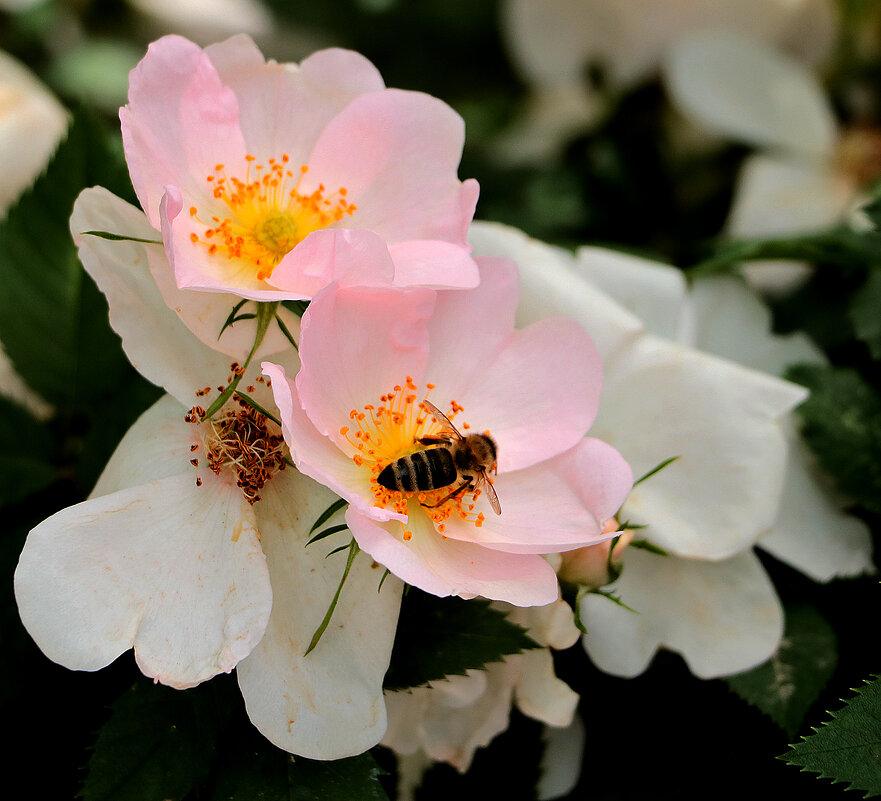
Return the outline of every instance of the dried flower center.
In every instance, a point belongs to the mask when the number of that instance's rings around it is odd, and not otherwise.
[[[445,442],[432,440],[448,432],[457,437],[445,424],[435,419],[424,403],[434,386],[428,382],[422,394],[409,375],[403,385],[396,385],[393,390],[381,396],[378,403],[364,405],[362,409],[352,409],[349,415],[351,425],[340,427],[339,432],[352,447],[352,460],[370,472],[370,482],[376,506],[409,515],[412,501],[430,518],[438,532],[443,533],[446,520],[453,515],[481,527],[485,519],[484,513],[474,511],[476,499],[481,495],[481,488],[465,487],[465,481],[454,470],[451,459],[426,459],[419,454],[450,447]],[[397,473],[411,478],[396,481],[398,488],[392,489],[379,483],[379,476],[390,464],[400,463]],[[465,409],[452,399],[445,412],[451,423]],[[412,532],[402,525],[404,540],[411,540]],[[466,432],[471,426],[463,422],[459,427]],[[416,489],[407,489],[408,485],[417,485]]]
[[[280,432],[271,431],[269,425],[275,426],[261,413],[241,402],[241,408],[220,413],[206,422],[200,424],[205,451],[204,460],[208,468],[218,475],[225,469],[231,469],[235,472],[238,486],[251,505],[262,499],[259,493],[275,472],[285,469],[284,441]],[[200,459],[196,456],[190,462],[198,467]],[[189,414],[188,421],[198,422]]]
[[[311,232],[331,226],[358,208],[346,200],[347,189],[343,186],[328,195],[323,184],[310,194],[300,193],[300,184],[309,167],[302,165],[295,171],[288,168],[289,156],[285,153],[280,159],[270,158],[266,164],[255,164],[255,156],[246,155],[247,169],[244,178],[227,175],[223,164],[216,164],[214,173],[205,178],[213,187],[213,196],[227,207],[230,216],[212,216],[209,221],[203,220],[195,206],[190,207],[189,214],[205,228],[200,234],[192,232],[191,241],[208,249],[209,254],[249,262],[255,269],[258,280],[268,279],[281,259]]]

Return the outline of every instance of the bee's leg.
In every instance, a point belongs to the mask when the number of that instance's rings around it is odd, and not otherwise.
[[[474,487],[474,476],[468,476],[464,482],[451,492],[451,493],[434,504],[430,504],[422,503],[422,505],[427,508],[437,508],[453,498],[459,498]]]
[[[416,442],[425,446],[449,444],[452,440],[448,437],[445,436],[429,435],[417,439]]]

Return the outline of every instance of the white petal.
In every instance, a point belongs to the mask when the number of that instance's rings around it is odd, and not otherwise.
[[[201,446],[202,442],[197,426],[184,421],[186,409],[170,396],[166,395],[161,398],[138,418],[122,439],[108,462],[90,496],[95,498],[156,480],[192,471],[194,481],[196,473],[189,461],[195,456],[190,447],[195,444]]]
[[[673,101],[685,115],[698,121],[710,129],[751,145],[786,149],[816,156],[830,154],[836,134],[834,115],[817,79],[796,61],[756,40],[728,31],[701,32],[681,40],[669,51],[665,66],[666,85]]]
[[[4,216],[7,209],[34,180],[44,168],[67,126],[67,116],[63,107],[24,65],[0,51],[0,161],[3,165],[3,178],[0,182],[0,217]]]
[[[529,237],[518,229],[496,223],[474,222],[469,231],[469,240],[474,247],[474,255],[507,257],[516,262],[520,269],[520,302],[516,322],[520,328],[547,317],[564,316],[579,322],[588,332],[604,360],[636,339],[644,329],[642,323],[603,292],[596,289],[578,273],[572,254]]]
[[[324,558],[342,538],[325,539],[307,547],[308,530],[322,512],[333,502],[335,496],[324,488],[292,470],[277,474],[263,490],[263,500],[256,506],[263,545],[268,558],[274,593],[273,612],[263,640],[250,656],[239,665],[238,677],[250,719],[266,737],[281,749],[313,759],[335,759],[358,754],[375,745],[386,730],[386,716],[381,684],[389,662],[403,585],[390,576],[376,592],[384,570],[363,553],[356,558],[331,621],[314,651],[304,656],[338,586],[346,561],[346,553]]]
[[[195,389],[212,385],[225,378],[229,365],[229,357],[208,347],[194,337],[177,316],[165,303],[150,273],[148,258],[165,259],[162,246],[126,241],[112,241],[83,233],[91,229],[156,241],[161,236],[150,225],[142,212],[100,187],[84,190],[77,200],[71,219],[71,228],[83,265],[108,299],[111,325],[120,336],[127,356],[137,370],[149,380],[163,387],[185,405],[193,403]]]
[[[637,611],[632,612],[599,595],[589,594],[582,600],[581,613],[588,632],[582,641],[592,661],[603,671],[630,678],[644,672],[658,647],[666,647],[681,654],[694,674],[703,679],[743,671],[763,662],[773,654],[781,638],[783,621],[782,609],[769,579],[756,556],[750,551],[717,563],[660,556],[630,548],[626,553],[622,577],[612,586],[624,603]]]
[[[686,283],[683,273],[676,268],[621,252],[595,247],[582,247],[577,251],[576,269],[596,287],[607,294],[639,319],[650,333],[673,340],[679,340],[681,322],[686,296]]]
[[[725,229],[728,235],[737,238],[753,238],[792,235],[825,229],[839,221],[853,197],[853,186],[840,174],[834,172],[826,162],[813,159],[759,154],[746,159],[739,175],[731,210]]]
[[[621,512],[626,519],[649,525],[651,536],[664,548],[676,554],[715,559],[725,558],[752,545],[776,517],[784,476],[786,447],[778,421],[782,415],[806,397],[805,389],[705,354],[646,335],[633,347],[606,365],[606,383],[594,434],[616,447],[640,477],[667,458],[679,456],[678,460],[633,489]]]
[[[769,535],[760,540],[759,546],[817,581],[828,581],[836,577],[874,572],[871,535],[867,526],[857,518],[842,513],[824,490],[815,472],[814,459],[795,432],[787,431],[789,442],[789,461],[779,515]]]
[[[693,323],[692,344],[699,349],[752,368],[775,375],[782,375],[790,365],[802,363],[824,363],[825,359],[820,351],[805,334],[776,335],[771,332],[771,314],[767,306],[739,280],[733,277],[719,276],[698,279],[693,283],[690,307]]]
[[[15,576],[16,597],[24,626],[49,658],[72,669],[97,670],[133,646],[138,666],[147,675],[176,688],[188,687],[232,668],[250,652],[263,635],[272,601],[269,577],[251,509],[233,483],[207,473],[202,486],[196,487],[193,472],[172,476],[81,503],[58,512],[35,528],[28,537]]]
[[[553,726],[566,726],[570,724],[577,708],[579,697],[567,684],[556,676],[550,648],[532,650],[516,656],[520,673],[520,679],[515,688],[515,697],[518,708],[527,716]]]
[[[586,736],[584,722],[576,714],[569,725],[563,728],[547,726],[544,732],[545,750],[541,762],[541,775],[537,785],[537,798],[541,801],[547,801],[569,795],[576,785],[581,774]]]

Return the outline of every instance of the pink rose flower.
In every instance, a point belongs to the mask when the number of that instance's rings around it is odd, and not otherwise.
[[[555,572],[541,556],[607,540],[602,524],[616,513],[632,485],[632,472],[618,452],[602,441],[586,437],[598,407],[603,370],[595,347],[580,325],[566,319],[547,319],[520,330],[513,329],[518,297],[517,266],[504,259],[481,259],[481,286],[467,291],[356,289],[331,286],[315,297],[303,318],[300,344],[301,368],[295,380],[287,378],[282,367],[264,361],[283,423],[283,432],[298,468],[350,502],[345,520],[361,548],[403,580],[435,595],[482,596],[520,606],[545,605],[559,597]],[[456,476],[442,476],[421,457],[407,461],[415,452],[453,447],[438,442],[445,435],[451,444],[476,431],[488,436],[496,449],[481,469],[460,468]],[[432,480],[414,478],[416,489],[408,492],[406,480],[390,485],[386,468],[404,457],[403,472],[430,473]],[[450,426],[438,418],[426,400],[449,418]],[[500,515],[491,501],[497,495]]]
[[[475,180],[460,182],[456,174],[464,139],[464,121],[443,102],[424,93],[387,89],[375,67],[359,54],[335,48],[317,52],[298,65],[266,62],[252,41],[243,35],[203,49],[180,36],[166,36],[153,43],[130,77],[129,102],[120,112],[126,157],[135,189],[152,227],[160,230],[178,288],[228,293],[260,301],[309,298],[330,281],[368,285],[470,287],[479,277],[465,238],[479,192]]]

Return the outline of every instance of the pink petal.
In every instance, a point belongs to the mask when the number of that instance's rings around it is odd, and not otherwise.
[[[160,203],[160,224],[167,257],[174,273],[177,285],[181,289],[226,293],[232,292],[241,297],[264,302],[304,297],[297,293],[277,290],[257,278],[257,269],[251,261],[240,259],[231,259],[219,252],[213,256],[202,243],[192,241],[191,236],[201,237],[206,227],[189,214],[181,214],[184,202],[180,189],[172,185],[168,185]],[[212,209],[219,203],[212,198],[204,208]]]
[[[296,383],[287,377],[282,366],[263,361],[264,374],[270,377],[275,401],[278,408],[285,440],[288,445],[297,468],[303,473],[328,487],[364,513],[379,520],[403,520],[407,517],[388,510],[374,507],[368,471],[357,465],[329,438],[318,431],[302,408]]]
[[[462,418],[477,430],[489,429],[498,446],[499,473],[518,470],[564,452],[579,442],[588,431],[596,415],[602,383],[602,365],[593,342],[578,324],[564,318],[549,318],[513,333],[499,354],[455,399],[465,408]]]
[[[132,180],[139,199],[154,228],[160,228],[159,205],[167,185],[180,186],[190,200],[203,208],[212,199],[205,177],[213,173],[216,163],[237,163],[244,158],[246,150],[239,124],[238,104],[234,93],[222,84],[209,58],[198,46],[179,36],[166,36],[151,44],[145,56],[130,76],[129,104],[120,110],[124,148]]]
[[[413,515],[406,526],[413,531],[412,539],[405,543],[401,537],[403,530],[395,521],[384,524],[377,523],[350,507],[346,515],[346,521],[359,546],[404,581],[425,591],[442,597],[452,595],[470,598],[478,595],[495,600],[502,600],[517,606],[539,606],[553,602],[559,595],[556,575],[548,563],[539,556],[494,552],[471,543],[442,538],[423,514]]]
[[[569,484],[598,521],[605,522],[612,518],[619,510],[631,491],[634,479],[631,467],[614,447],[599,439],[585,437],[576,447],[557,457],[549,463],[549,467]]]
[[[482,258],[477,262],[480,266],[480,285],[466,292],[455,291],[438,293],[435,310],[429,322],[429,333],[432,346],[426,368],[426,379],[438,387],[436,395],[444,404],[460,395],[463,388],[468,386],[488,368],[510,336],[514,326],[514,317],[518,302],[518,280],[516,264],[507,260]]]
[[[426,323],[435,305],[435,293],[429,290],[340,289],[332,285],[315,297],[302,318],[300,353],[303,365],[296,379],[296,384],[302,406],[319,432],[344,446],[344,441],[339,434],[340,427],[348,424],[350,412],[367,404],[378,404],[380,397],[405,381],[408,375],[420,382],[429,346]]]
[[[437,240],[413,240],[389,245],[389,251],[395,265],[394,284],[399,287],[418,286],[433,288],[472,288],[477,286],[480,280],[478,266],[469,254],[471,248]]]
[[[250,153],[262,159],[288,154],[295,165],[305,164],[321,132],[331,119],[359,94],[384,90],[384,84],[378,71],[367,59],[356,52],[335,48],[318,51],[302,61],[299,66],[266,60],[249,37],[240,35],[210,46],[205,50],[224,84],[234,91],[240,108],[240,125]]]
[[[338,281],[341,286],[391,286],[396,271],[387,246],[383,239],[373,232],[365,229],[322,229],[312,233],[285,256],[273,272],[267,283],[282,290],[287,297],[310,298],[331,282]]]
[[[374,229],[388,241],[427,240],[436,239],[464,245],[467,229],[473,216],[477,193],[475,181],[460,183],[456,174],[464,140],[464,125],[461,117],[442,101],[425,94],[398,90],[387,90],[362,95],[351,102],[323,131],[309,159],[310,170],[302,184],[306,193],[317,187],[319,181],[329,188],[346,187],[349,199],[359,207],[351,218],[351,226]]]
[[[494,477],[494,484],[502,509],[502,515],[494,514],[484,497],[478,498],[474,511],[483,513],[485,518],[480,528],[457,517],[450,517],[445,523],[444,534],[449,538],[477,543],[486,547],[510,553],[531,554],[555,553],[601,542],[614,536],[603,532],[603,524],[608,517],[599,518],[576,492],[571,483],[574,477],[552,468],[549,462]]]

